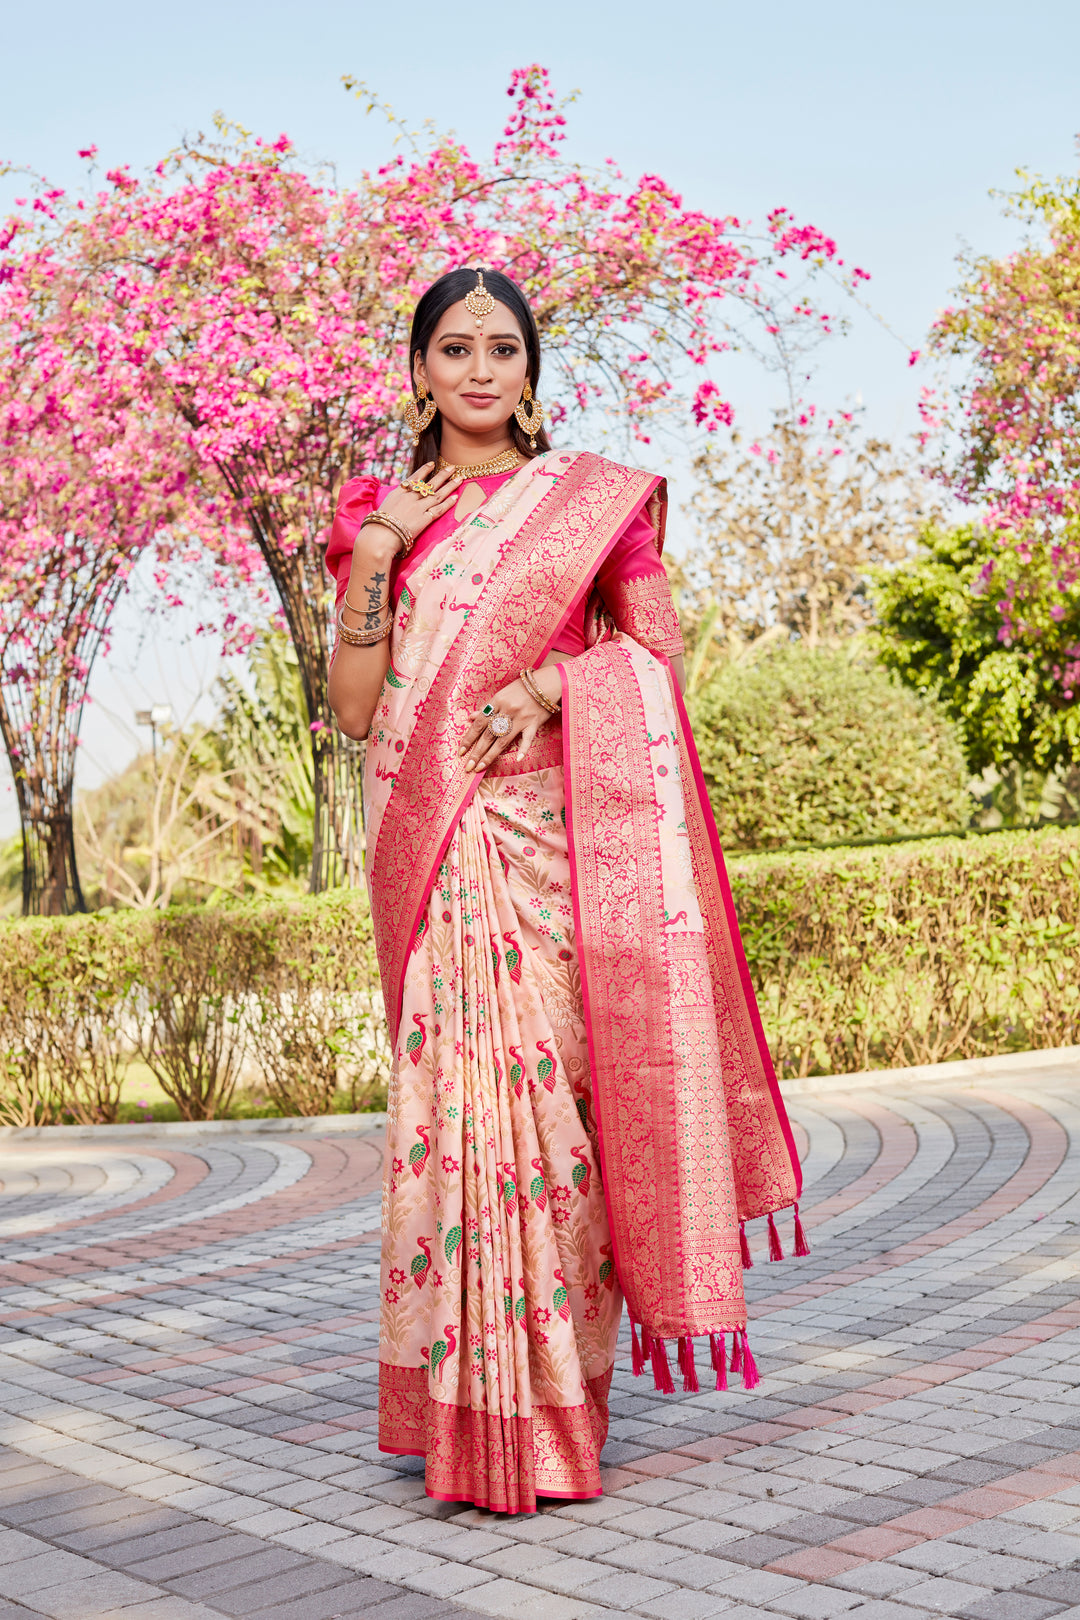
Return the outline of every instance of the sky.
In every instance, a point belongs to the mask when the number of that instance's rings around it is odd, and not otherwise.
[[[93,7],[56,0],[46,8],[3,0],[0,12],[0,157],[77,188],[83,174],[76,150],[95,142],[102,167],[152,164],[185,134],[207,128],[218,109],[257,134],[289,133],[307,161],[333,164],[342,184],[391,155],[391,131],[379,114],[367,115],[340,82],[347,73],[364,82],[414,130],[429,119],[481,153],[489,149],[505,118],[511,70],[536,60],[548,67],[558,92],[581,92],[569,113],[568,153],[586,164],[614,158],[625,174],[658,173],[694,207],[758,220],[780,204],[834,236],[845,258],[872,273],[867,296],[886,327],[859,313],[848,334],[820,353],[814,393],[827,404],[862,401],[869,427],[898,441],[914,430],[917,389],[926,378],[906,361],[955,285],[960,251],[1004,253],[1017,243],[1019,227],[990,192],[1012,188],[1017,167],[1048,174],[1074,171],[1080,116],[1080,7],[1065,0],[903,0],[820,0],[813,6],[776,0],[768,7],[690,0],[668,5],[557,0],[545,5],[342,4],[335,0],[186,0],[182,8],[99,0]],[[139,744],[132,713],[150,701],[170,701],[180,715],[207,703],[217,663],[210,647],[192,642],[193,615],[148,618],[149,591],[139,590],[120,608],[110,655],[94,668],[79,775],[85,786],[123,765]],[[745,425],[765,423],[777,384],[734,360],[724,381]],[[0,787],[0,833],[15,826],[10,794]],[[0,182],[0,204],[20,190],[10,178]],[[683,472],[672,491],[676,510],[688,484]]]

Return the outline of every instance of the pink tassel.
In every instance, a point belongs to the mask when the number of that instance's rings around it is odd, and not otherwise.
[[[724,1335],[710,1334],[710,1346],[712,1365],[716,1373],[716,1390],[721,1391],[727,1390]]]
[[[745,1330],[742,1335],[742,1360],[743,1386],[745,1390],[751,1390],[759,1384],[759,1373],[749,1345]]]
[[[684,1393],[697,1393],[700,1388],[696,1371],[693,1339],[689,1337],[680,1337],[678,1343],[678,1356],[680,1368],[684,1375],[683,1384]]]
[[[675,1390],[665,1344],[662,1338],[652,1338],[651,1355],[655,1389],[666,1394],[674,1394]]]
[[[632,1350],[632,1372],[635,1377],[642,1375],[645,1365],[645,1359],[638,1335],[636,1323],[631,1318]]]
[[[781,1241],[773,1213],[770,1212],[768,1217],[769,1261],[779,1261],[784,1259]]]
[[[810,1247],[800,1218],[798,1202],[794,1206],[794,1253],[796,1257],[803,1257],[809,1255]]]
[[[743,1269],[751,1269],[754,1264],[750,1250],[745,1228],[745,1223],[740,1220],[740,1236],[741,1258]]]
[[[733,1332],[733,1343],[730,1361],[730,1368],[733,1374],[742,1371],[742,1359],[740,1339],[740,1333],[738,1329]]]

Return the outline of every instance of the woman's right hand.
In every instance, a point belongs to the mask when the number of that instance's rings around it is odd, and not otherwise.
[[[403,526],[415,540],[433,522],[440,517],[452,506],[462,479],[456,469],[446,468],[439,472],[434,471],[435,463],[428,463],[423,465],[405,481],[391,490],[375,511],[385,513]],[[414,481],[425,481],[433,492],[429,495],[419,494],[405,486]]]

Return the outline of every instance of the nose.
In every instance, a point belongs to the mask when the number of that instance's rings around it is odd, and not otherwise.
[[[489,384],[492,380],[492,374],[487,354],[482,350],[482,346],[478,345],[473,357],[474,362],[471,381],[478,384]]]

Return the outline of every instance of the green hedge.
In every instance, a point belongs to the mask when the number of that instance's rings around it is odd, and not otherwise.
[[[84,917],[27,920],[0,926],[0,1123],[111,1122],[117,1115],[124,1070],[133,1057],[144,1061],[185,1120],[226,1115],[238,1081],[247,1077],[264,1086],[281,1114],[323,1114],[343,1089],[353,1109],[382,1106],[390,1062],[369,916],[362,895],[341,891],[299,902],[142,912],[98,912]]]
[[[343,1091],[351,1107],[381,1106],[390,1066],[366,898],[361,892],[340,892],[297,902],[19,922],[0,925],[0,1119],[17,1124],[115,1119],[124,1067],[134,1056],[146,1061],[185,1119],[226,1113],[238,1079],[255,1074],[283,1114],[326,1113]],[[770,1043],[784,1077],[902,1065],[1080,1042],[1080,831],[1047,830],[881,847],[739,857],[730,863],[733,890]]]
[[[778,1069],[786,1077],[900,1066],[1080,1042],[1080,832],[1044,830],[866,848],[738,857],[731,864],[731,877],[746,949]]]

